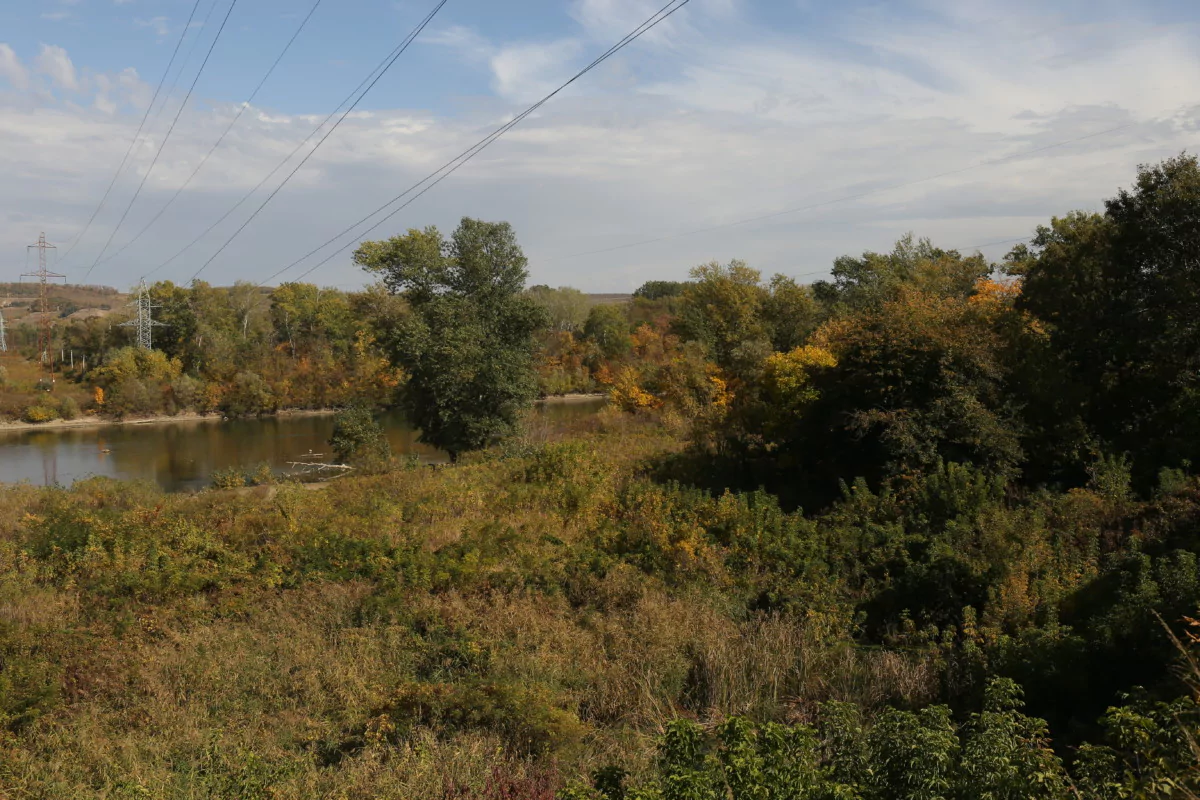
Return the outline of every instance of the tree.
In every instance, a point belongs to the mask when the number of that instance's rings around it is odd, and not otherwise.
[[[935,247],[928,238],[915,239],[911,233],[899,239],[891,253],[883,254],[868,251],[860,258],[845,255],[836,259],[832,272],[833,282],[819,281],[813,287],[816,297],[832,309],[866,310],[896,298],[901,287],[915,288],[931,294],[963,298],[971,294],[978,279],[989,276],[992,266],[980,255],[965,257],[953,250],[948,251]]]
[[[761,274],[741,261],[735,260],[726,265],[714,262],[696,267],[690,273],[693,280],[684,291],[676,327],[683,338],[700,342],[719,366],[727,370],[741,371],[764,358],[771,350],[761,313],[768,292],[760,285]]]
[[[787,352],[803,345],[818,325],[822,317],[821,309],[810,288],[800,285],[792,278],[777,273],[770,281],[768,294],[764,299],[762,312],[765,326],[769,332],[773,349],[778,352]]]
[[[1009,270],[1023,276],[1023,290],[1019,305],[1043,321],[1064,377],[1063,387],[1077,399],[1089,426],[1112,452],[1131,452],[1139,485],[1148,485],[1160,467],[1200,460],[1200,166],[1194,156],[1182,155],[1157,165],[1140,167],[1135,185],[1107,201],[1104,215],[1073,213],[1039,229],[1031,247],[1010,253]]]
[[[595,342],[604,357],[611,359],[625,354],[630,350],[631,344],[629,325],[622,307],[611,304],[595,305],[589,312],[584,327],[585,336]]]
[[[569,287],[551,288],[545,285],[537,285],[528,290],[529,295],[545,309],[551,326],[554,330],[575,332],[582,328],[587,319],[592,302],[581,290]]]
[[[382,427],[375,419],[369,408],[364,405],[356,404],[337,413],[334,420],[334,428],[330,440],[336,459],[343,463],[359,465],[371,470],[380,469],[386,465],[391,456],[390,444]]]
[[[537,393],[537,377],[533,362],[533,333],[546,325],[546,312],[523,291],[528,264],[510,225],[464,218],[448,241],[434,226],[384,241],[364,242],[355,253],[356,263],[381,276],[386,287],[406,300],[411,312],[383,334],[381,342],[394,362],[410,376],[401,400],[423,441],[445,450],[455,462],[461,453],[480,448],[512,432]]]
[[[645,283],[633,293],[633,297],[650,301],[659,300],[664,298],[675,297],[682,295],[688,284],[684,282],[657,280],[652,280]]]
[[[240,417],[252,415],[260,415],[276,410],[275,401],[270,389],[262,377],[252,372],[243,371],[235,375],[221,403],[222,412],[231,417]]]

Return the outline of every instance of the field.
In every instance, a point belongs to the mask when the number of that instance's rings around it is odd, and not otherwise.
[[[69,314],[82,309],[119,309],[128,302],[128,296],[111,287],[99,286],[64,285],[60,282],[51,286],[48,297],[51,308],[58,314]],[[38,283],[27,279],[24,283],[0,283],[0,308],[4,309],[6,324],[17,324],[27,315],[37,311],[38,295]]]
[[[654,780],[658,737],[682,717],[710,726],[739,714],[759,723],[810,721],[845,700],[871,715],[883,707],[922,708],[965,680],[979,652],[954,641],[860,646],[846,583],[833,577],[850,518],[867,512],[861,498],[809,523],[745,495],[718,498],[650,478],[646,470],[679,452],[681,442],[668,422],[608,410],[572,431],[542,431],[449,469],[407,469],[334,483],[317,492],[292,484],[169,496],[148,487],[93,480],[67,490],[0,489],[0,784],[12,798],[527,798],[548,800],[604,767],[619,763],[632,783]],[[1055,505],[1061,526],[1086,525],[1105,501],[1081,497]],[[1176,516],[1200,499],[1195,483],[1179,488]],[[1015,569],[1004,591],[1017,591],[1019,572],[1060,568],[1031,562]],[[1047,749],[1030,751],[1055,770],[1056,757]],[[1028,557],[1011,550],[991,555],[1005,563]]]

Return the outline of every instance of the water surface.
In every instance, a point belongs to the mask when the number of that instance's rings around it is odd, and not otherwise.
[[[186,491],[208,487],[213,471],[234,466],[253,467],[266,461],[277,473],[291,470],[287,463],[301,460],[309,453],[328,455],[333,423],[332,415],[301,415],[226,421],[215,419],[157,422],[153,424],[10,431],[0,431],[0,483],[29,482],[40,485],[69,485],[77,480],[94,476],[154,481],[167,491]],[[395,455],[416,454],[423,463],[446,462],[446,453],[417,442],[418,434],[397,411],[381,418]],[[557,426],[592,414],[605,404],[603,398],[538,404],[534,424]]]

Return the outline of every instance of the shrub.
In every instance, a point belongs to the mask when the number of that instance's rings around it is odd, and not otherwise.
[[[44,423],[58,419],[59,415],[58,409],[52,406],[40,402],[29,406],[24,411],[22,417],[25,422],[36,424]]]
[[[201,398],[201,382],[189,375],[180,375],[171,382],[170,390],[178,409],[187,409],[195,407]]]
[[[77,418],[80,412],[78,404],[72,397],[64,396],[58,401],[58,412],[62,419],[67,420],[73,420]]]
[[[230,417],[238,417],[268,413],[275,409],[274,398],[269,387],[261,376],[252,372],[240,372],[235,377],[221,403],[221,410]]]
[[[275,482],[275,475],[270,463],[264,461],[259,463],[255,468],[253,473],[247,475],[247,480],[254,485],[259,486],[270,485]]]
[[[212,474],[211,478],[213,488],[220,489],[225,489],[240,488],[247,485],[247,477],[245,473],[241,468],[235,466],[224,469],[215,470]]]
[[[356,405],[338,412],[335,418],[334,429],[329,442],[333,449],[336,459],[344,463],[353,464],[369,469],[380,469],[386,466],[391,456],[390,445],[382,427],[375,419],[370,409],[361,405]]]
[[[151,414],[159,410],[159,405],[145,383],[137,378],[128,378],[112,388],[105,402],[105,409],[117,417],[132,415]]]

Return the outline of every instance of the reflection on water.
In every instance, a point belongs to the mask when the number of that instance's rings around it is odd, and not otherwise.
[[[43,485],[70,484],[79,479],[95,476],[154,481],[168,491],[184,491],[207,487],[213,471],[232,466],[250,467],[266,461],[278,472],[309,452],[329,454],[328,441],[334,424],[331,414],[227,421],[212,420],[167,422],[154,424],[0,432],[0,483],[30,482]],[[382,419],[395,455],[416,454],[424,462],[435,463],[447,460],[443,452],[417,442],[417,433],[395,411]],[[541,420],[553,426],[592,414],[604,404],[603,399],[541,404],[536,409]]]

